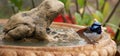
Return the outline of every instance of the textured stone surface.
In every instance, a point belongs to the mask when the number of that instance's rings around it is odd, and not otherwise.
[[[25,38],[29,38],[33,36],[35,36],[33,37],[40,40],[44,40],[48,41],[51,39],[49,38],[51,37],[47,36],[46,29],[47,28],[49,27],[56,16],[63,11],[64,7],[64,4],[61,2],[57,0],[44,0],[40,5],[35,8],[34,8],[31,10],[30,11],[26,11],[20,12],[14,15],[10,18],[5,26],[3,32],[4,30],[4,36],[5,38],[3,39],[10,40],[20,40]]]
[[[34,47],[26,46],[28,47],[24,46],[16,46],[4,45],[0,45],[0,56],[114,56],[116,52],[116,45],[114,41],[112,40],[111,40],[110,36],[106,33],[103,34],[107,37],[102,37],[95,45],[91,44],[82,45],[72,46],[63,46],[53,47],[55,46],[51,47],[44,47],[46,46],[42,47]],[[75,29],[76,30],[80,29],[81,28],[85,28],[83,27],[82,27],[75,25],[60,23],[54,23],[53,22],[52,27],[61,27],[61,26],[65,28],[70,28],[70,27]]]

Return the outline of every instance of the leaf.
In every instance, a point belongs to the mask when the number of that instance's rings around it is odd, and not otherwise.
[[[71,1],[72,0],[67,0],[67,2],[65,6],[67,12],[68,10],[69,12]]]
[[[22,7],[23,0],[10,0],[10,2],[16,6],[20,11]]]
[[[78,3],[81,8],[84,7],[85,0],[77,0]]]
[[[103,5],[105,1],[103,0],[99,0],[99,7],[101,8]]]
[[[64,3],[65,5],[67,2],[67,0],[58,0]]]
[[[82,21],[81,17],[79,13],[75,13],[75,15],[76,21],[78,25],[81,25]]]
[[[92,16],[86,13],[85,13],[83,18],[82,19],[79,13],[75,13],[75,16],[77,24],[82,25],[88,25],[86,26],[90,25],[91,25],[91,24],[93,20],[92,21],[93,17]]]
[[[110,9],[110,5],[107,1],[106,3],[103,11],[103,15],[105,18],[108,14]]]
[[[104,18],[102,13],[100,11],[96,11],[93,15],[95,19],[96,19],[100,22],[102,23],[103,22],[103,18]]]
[[[117,40],[120,41],[120,32],[119,32]]]
[[[58,0],[64,3],[66,11],[68,11],[71,3],[71,0]]]
[[[85,13],[82,21],[85,23],[83,24],[88,26],[89,24],[90,26],[93,20],[93,17],[90,15],[86,13]]]
[[[107,25],[108,25],[115,29],[119,29],[119,26],[116,25],[111,23],[107,23]]]

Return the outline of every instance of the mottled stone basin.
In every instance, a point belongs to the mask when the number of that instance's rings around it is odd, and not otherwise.
[[[58,46],[43,46],[45,45],[41,46],[43,45],[39,46],[27,45],[28,46],[20,45],[20,46],[18,45],[20,44],[16,45],[9,44],[10,42],[8,44],[4,44],[4,42],[2,43],[1,41],[0,50],[0,56],[114,56],[116,52],[116,45],[114,41],[112,40],[111,40],[110,36],[106,33],[104,31],[103,36],[104,37],[100,39],[97,44],[93,45],[94,44],[79,44],[79,41],[78,44],[74,45]],[[77,30],[81,28],[81,29],[85,27],[82,26],[74,25],[62,23],[56,23],[54,22],[51,27],[52,27],[69,28],[67,29],[72,28],[76,30]]]

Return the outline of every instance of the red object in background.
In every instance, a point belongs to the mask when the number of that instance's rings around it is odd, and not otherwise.
[[[63,18],[62,20],[62,15],[58,15],[54,20],[54,22],[64,22]]]
[[[112,36],[110,37],[114,37],[115,36],[115,32],[113,30],[110,26],[106,26],[107,30],[107,32]]]
[[[61,14],[57,16],[54,20],[54,22],[64,22],[64,20],[66,21],[66,23],[76,24],[75,23],[75,18],[72,17],[71,19],[69,15],[64,15],[65,19],[64,18],[63,20],[63,16]]]

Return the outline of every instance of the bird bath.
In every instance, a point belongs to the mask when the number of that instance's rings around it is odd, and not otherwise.
[[[26,12],[22,12],[18,13],[10,18],[10,20],[5,24],[2,35],[1,34],[0,47],[0,56],[114,56],[116,52],[116,44],[110,37],[110,35],[105,32],[102,32],[102,37],[96,41],[98,42],[94,44],[89,44],[85,39],[78,37],[80,35],[73,34],[77,31],[81,29],[81,30],[87,27],[75,25],[63,23],[60,23],[52,22],[55,17],[61,12],[62,12],[64,5],[60,2],[57,0],[46,0],[43,2],[37,7],[31,10]],[[55,39],[51,37],[51,35],[46,32],[48,28],[54,29],[57,31],[61,30],[66,34],[70,33],[68,34],[65,40],[63,42],[64,38],[61,40],[61,39],[63,35],[61,35],[58,39]],[[57,40],[60,38],[61,41],[60,41]],[[69,39],[69,36],[73,36],[71,37]],[[69,41],[66,41],[67,39]],[[64,31],[69,31],[67,32]],[[40,41],[43,40],[45,41]],[[71,31],[73,32],[70,32]]]
[[[92,45],[94,44],[87,44],[83,42],[83,43],[79,41],[66,42],[49,42],[51,43],[45,42],[8,42],[0,41],[0,56],[63,56],[61,55],[65,56],[69,55],[70,56],[114,56],[116,52],[116,45],[114,41],[112,40],[111,40],[110,36],[106,33],[104,33],[102,38],[97,42],[99,43]],[[81,26],[75,25],[63,23],[55,23],[55,22],[49,27],[60,28],[65,29],[72,28],[76,31],[80,29],[82,29],[85,27]]]

